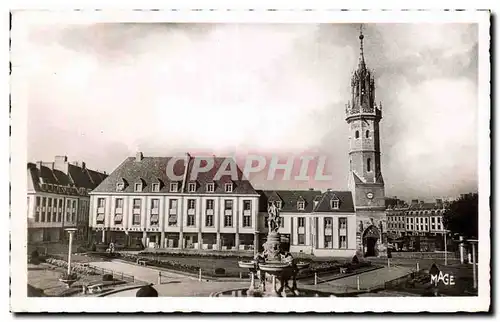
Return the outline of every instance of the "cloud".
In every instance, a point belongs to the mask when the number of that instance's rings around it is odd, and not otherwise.
[[[261,24],[100,24],[96,25],[49,25],[33,27],[25,38],[14,39],[13,46],[22,44],[22,50],[17,52],[18,66],[28,77],[26,81],[29,87],[29,158],[51,160],[55,154],[68,154],[73,160],[84,159],[89,166],[111,171],[126,156],[141,150],[146,154],[164,155],[177,151],[196,150],[243,153],[253,150],[264,154],[311,151],[328,156],[334,182],[328,186],[344,190],[347,185],[347,128],[343,109],[349,98],[350,76],[357,63],[359,48],[357,26],[348,24],[315,25]],[[473,25],[369,25],[365,29],[365,53],[368,66],[375,71],[377,86],[377,100],[383,101],[384,117],[381,124],[382,138],[382,167],[389,195],[427,198],[475,189],[477,168],[476,120],[477,108],[477,27]],[[272,183],[287,189],[290,183]],[[262,186],[266,182],[256,180],[255,185]]]

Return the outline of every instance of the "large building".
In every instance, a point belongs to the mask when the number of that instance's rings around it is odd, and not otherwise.
[[[136,156],[125,159],[91,194],[91,208],[90,225],[93,231],[93,239],[97,242],[107,243],[111,242],[126,246],[141,244],[146,247],[234,250],[255,249],[258,241],[257,217],[259,196],[248,180],[235,180],[229,175],[216,176],[220,169],[226,169],[227,165],[232,164],[236,167],[233,160],[228,158],[215,158],[212,170],[192,175],[195,164],[202,162],[200,158],[193,157],[188,154],[182,158],[166,157],[145,157],[139,152]],[[167,175],[169,165],[177,178]],[[237,169],[239,179],[242,175],[241,170]]]
[[[291,252],[301,252],[317,256],[326,256],[349,257],[353,256],[358,248],[356,238],[356,216],[350,192],[329,190],[325,192],[313,190],[281,190],[279,191],[258,191],[261,196],[259,202],[259,231],[263,237],[267,234],[267,208],[269,204],[273,203],[279,208],[282,219],[279,231],[282,236],[283,241],[288,247]]]
[[[76,235],[77,240],[86,240],[88,235],[89,209],[89,192],[100,184],[107,174],[88,169],[83,161],[80,165],[69,163],[66,156],[56,156],[54,162],[45,162],[27,163],[27,195],[28,243],[48,242],[59,241],[66,238],[63,232],[65,228],[78,228]]]
[[[385,199],[384,182],[381,169],[380,128],[379,124],[382,118],[382,104],[377,105],[375,101],[375,79],[371,72],[366,65],[363,49],[363,42],[364,36],[360,32],[360,54],[358,66],[351,79],[351,98],[346,107],[346,121],[349,126],[349,180],[348,185],[353,197],[358,227],[356,236],[359,249],[367,256],[379,256],[384,254],[386,250],[386,241]]]

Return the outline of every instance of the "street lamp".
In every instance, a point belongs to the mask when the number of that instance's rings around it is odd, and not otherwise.
[[[443,231],[444,235],[444,265],[447,266],[447,233],[451,231],[449,230],[444,229]]]
[[[466,241],[469,242],[471,244],[472,248],[472,252],[473,270],[473,288],[476,289],[477,289],[477,275],[476,260],[476,256],[475,245],[478,244],[478,240],[476,239],[470,239]]]
[[[68,259],[68,271],[67,269],[68,277],[71,273],[71,259],[72,247],[73,235],[76,230],[77,232],[77,229],[75,228],[66,228],[68,229],[64,229],[69,233],[69,240]]]

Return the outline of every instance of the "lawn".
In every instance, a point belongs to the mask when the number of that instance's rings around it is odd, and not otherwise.
[[[44,263],[38,265],[28,264],[28,294],[32,296],[66,296],[79,294],[84,284],[94,284],[103,283],[101,275],[80,275],[78,281],[76,282],[68,289],[66,285],[59,281],[61,274],[67,270]],[[126,284],[120,281],[115,281],[108,287],[121,286],[125,286]]]

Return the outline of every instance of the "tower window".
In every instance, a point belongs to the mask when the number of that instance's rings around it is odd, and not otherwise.
[[[367,161],[367,171],[370,172],[371,170],[371,158],[368,158]]]
[[[355,131],[355,138],[358,139],[359,137],[359,131]]]
[[[370,134],[368,129],[367,131],[366,129],[366,138],[369,138],[369,134]]]

